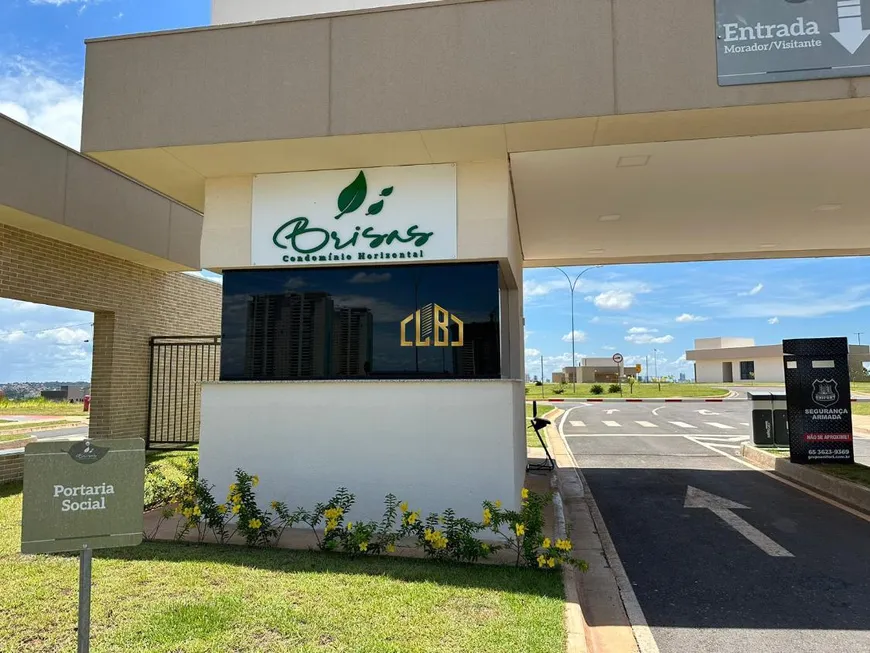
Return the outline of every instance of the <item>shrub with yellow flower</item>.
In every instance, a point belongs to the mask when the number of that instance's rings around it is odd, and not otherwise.
[[[521,523],[515,523],[513,529],[516,534],[519,538],[526,534],[525,533],[525,525]]]
[[[492,521],[492,514],[490,508],[484,508],[483,513],[483,526],[489,526]]]
[[[249,528],[254,529],[259,529],[262,525],[262,520],[256,518],[254,519],[249,520],[248,524]]]

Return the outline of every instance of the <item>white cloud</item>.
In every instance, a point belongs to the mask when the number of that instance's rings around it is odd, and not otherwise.
[[[779,323],[779,318],[777,317],[773,317],[767,320],[768,324],[774,325]]]
[[[647,333],[642,334],[631,334],[624,337],[626,341],[636,344],[666,344],[672,342],[675,338],[671,335],[666,335],[658,337],[655,337]]]
[[[26,339],[26,333],[20,330],[14,330],[16,331],[0,332],[0,343],[8,343],[10,344],[20,342]]]
[[[532,357],[538,357],[542,354],[541,353],[538,349],[532,348],[526,348],[525,351],[525,355],[527,358]]]
[[[601,320],[599,316],[596,316],[589,320],[590,323],[596,324],[601,322]]]
[[[556,280],[552,281],[545,281],[541,282],[533,280],[525,280],[523,286],[523,293],[525,298],[536,297],[547,295],[557,288],[565,288],[567,285],[565,281]]]
[[[357,284],[372,284],[381,283],[389,281],[393,276],[389,273],[374,273],[358,272],[350,279],[350,283]]]
[[[675,318],[676,322],[680,323],[701,322],[709,320],[708,317],[699,316],[687,313],[684,313]]]
[[[583,342],[586,340],[587,336],[585,332],[577,330],[572,331],[562,336],[562,342],[572,342],[572,334],[574,342]]]
[[[80,328],[61,327],[36,334],[36,339],[50,341],[62,345],[68,345],[79,344],[91,338],[91,332]]]
[[[747,292],[738,293],[739,296],[752,296],[756,295],[761,292],[764,287],[762,283],[759,283]]]
[[[18,56],[0,58],[0,112],[74,149],[79,149],[82,111],[82,91],[83,85],[81,80],[64,80],[49,66]],[[62,0],[55,0],[52,4],[63,4]]]
[[[598,295],[591,298],[595,306],[603,310],[626,310],[631,307],[635,299],[635,295],[631,292],[624,290],[609,290],[603,292]],[[591,297],[586,297],[588,302]]]
[[[606,345],[606,344],[602,346],[601,349],[605,351],[614,351],[616,348],[610,345]]]
[[[730,308],[730,315],[734,317],[761,318],[767,319],[772,315],[790,318],[812,318],[835,314],[848,313],[861,308],[870,307],[870,285],[864,284],[845,288],[840,291],[821,289],[817,292],[808,292],[804,285],[788,290],[788,294],[781,299],[765,301],[757,304],[737,303]]]
[[[633,334],[654,333],[658,332],[658,329],[653,329],[645,327],[631,327],[628,331],[628,333]]]
[[[60,6],[68,4],[81,4],[85,5],[90,4],[94,4],[101,0],[28,0],[30,4],[37,5],[47,5]]]

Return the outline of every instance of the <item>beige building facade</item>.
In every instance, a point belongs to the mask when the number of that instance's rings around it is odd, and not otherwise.
[[[90,435],[97,438],[146,437],[149,393],[149,338],[158,335],[220,334],[220,285],[180,272],[199,268],[200,214],[10,120],[0,119],[0,227],[0,297],[92,312],[94,316]],[[22,455],[0,456],[0,482],[20,478]]]
[[[278,385],[227,380],[204,388],[202,469],[213,483],[227,483],[234,465],[266,468],[264,491],[295,502],[294,492],[325,494],[338,485],[364,487],[361,505],[371,506],[379,493],[415,491],[424,486],[423,509],[443,510],[447,500],[460,514],[475,514],[484,495],[497,493],[508,505],[516,505],[525,464],[521,393],[517,391],[525,375],[522,337],[522,267],[870,254],[870,225],[864,217],[863,172],[870,165],[870,82],[862,78],[719,87],[713,2],[619,0],[446,0],[432,3],[214,1],[213,26],[93,40],[87,43],[82,148],[92,157],[203,213],[202,266],[227,273],[227,279],[282,278],[285,288],[299,291],[282,299],[288,313],[318,269],[369,262],[343,258],[338,249],[357,244],[343,221],[356,196],[371,200],[366,217],[394,210],[393,185],[379,184],[380,199],[360,191],[353,178],[381,178],[392,168],[453,166],[455,207],[426,218],[434,234],[450,233],[449,243],[417,253],[430,264],[497,264],[500,371],[485,382],[450,378],[448,392],[424,378],[402,381],[410,397],[385,429],[381,414],[363,411],[354,423],[330,422],[332,446],[357,451],[361,431],[378,429],[382,441],[359,450],[362,462],[390,459],[397,443],[402,443],[403,464],[380,466],[374,483],[364,463],[342,475],[313,464],[289,480],[275,461],[305,450],[308,435],[287,430],[280,410],[305,409],[299,402],[342,397],[356,407],[389,394],[371,380],[283,379]],[[468,435],[464,461],[488,460],[487,464],[454,469],[446,484],[431,451],[447,451],[453,446],[430,411],[451,409],[458,415],[474,404],[483,413],[509,413],[511,429],[493,420],[482,425],[471,419],[456,427]],[[244,406],[255,402],[258,412],[258,447],[247,447],[239,459],[237,428],[230,417]],[[306,175],[313,188],[325,188],[338,170],[349,179],[329,192],[309,197],[292,174]],[[284,187],[285,224],[280,224],[281,202],[266,199],[262,184]],[[269,248],[302,242],[284,261],[274,248],[267,266],[259,256]],[[465,356],[462,369],[480,370],[478,354]],[[501,442],[506,454],[491,460],[492,442]],[[334,252],[338,258],[309,259],[311,252]],[[305,280],[290,277],[289,268],[305,271]],[[401,276],[399,267],[376,274]],[[353,279],[374,279],[354,269]]]

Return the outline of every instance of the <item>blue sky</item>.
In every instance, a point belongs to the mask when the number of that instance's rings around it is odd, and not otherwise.
[[[619,350],[629,363],[653,361],[653,349],[659,349],[659,373],[677,375],[692,370],[681,357],[695,338],[719,336],[753,337],[760,344],[776,343],[784,338],[841,335],[856,341],[855,333],[870,325],[870,266],[865,258],[670,264],[606,267],[584,273],[576,294],[577,356],[608,356]],[[204,25],[209,24],[210,0],[0,0],[0,111],[72,147],[79,148],[85,38]],[[0,380],[88,379],[90,374],[91,314],[0,299]],[[529,374],[540,374],[541,354],[546,375],[570,362],[570,297],[565,279],[558,271],[542,269],[525,272],[526,355]]]

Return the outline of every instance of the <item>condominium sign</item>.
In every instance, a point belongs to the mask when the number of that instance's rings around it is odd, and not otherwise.
[[[718,82],[720,86],[870,75],[870,29],[865,29],[865,23],[870,20],[870,0],[716,0]]]
[[[25,447],[21,549],[23,553],[41,553],[138,545],[142,540],[143,520],[145,454],[143,439],[131,439],[35,442]]]
[[[306,266],[335,264],[396,263],[456,259],[457,253],[456,168],[451,164],[258,175],[254,178],[252,216],[252,264],[259,266]]]

